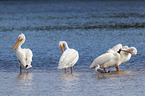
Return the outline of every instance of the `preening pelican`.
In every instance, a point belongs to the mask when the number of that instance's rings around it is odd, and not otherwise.
[[[28,73],[28,68],[32,67],[31,63],[32,61],[33,54],[31,50],[29,49],[22,49],[21,46],[25,41],[25,35],[21,33],[18,37],[18,39],[16,43],[13,47],[13,48],[11,52],[12,53],[15,49],[16,47],[16,54],[17,58],[20,68],[20,74],[22,71],[22,67],[26,68]]]
[[[79,57],[78,51],[74,50],[76,49],[71,49],[69,48],[67,43],[64,41],[60,41],[59,44],[60,49],[61,48],[63,53],[60,58],[59,63],[57,68],[60,69],[65,69],[65,74],[66,72],[66,68],[72,67],[71,68],[71,75],[73,72],[73,68],[72,68],[76,63],[78,61]],[[64,50],[65,47],[65,52]]]
[[[107,67],[116,67],[116,70],[119,71],[119,65],[123,63],[128,61],[131,57],[131,55],[136,55],[137,53],[137,49],[134,47],[127,48],[129,47],[127,46],[122,47],[122,45],[118,44],[120,45],[118,45],[114,47],[113,48],[113,49],[108,50],[107,53],[104,54],[96,58],[91,65],[90,68],[94,68],[99,65],[100,65],[100,68],[104,68],[105,71]],[[119,48],[123,47],[122,48],[122,49]]]
[[[119,71],[119,66],[121,64],[125,63],[125,62],[129,61],[132,55],[136,55],[137,53],[137,49],[135,47],[131,47],[125,46],[123,47],[121,47],[123,48],[118,51],[120,55],[121,59],[120,57],[120,64],[118,64],[118,66],[116,66],[117,71]]]
[[[125,46],[122,47],[122,44],[118,44],[111,49],[106,52],[110,53],[113,52],[113,51],[118,53],[121,55],[120,62],[121,62],[117,67],[116,65],[116,70],[119,71],[119,65],[124,63],[130,60],[131,56],[132,55],[136,55],[137,53],[137,49],[135,47],[131,47]],[[112,51],[110,50],[114,50]]]
[[[118,66],[120,62],[119,63],[120,59],[120,54],[115,52],[111,52],[113,53],[106,53],[101,55],[94,60],[90,67],[90,68],[94,68],[98,66],[99,64],[100,68],[104,68],[105,71],[107,67],[114,67]]]

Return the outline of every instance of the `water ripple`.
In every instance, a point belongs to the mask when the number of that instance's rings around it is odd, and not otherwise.
[[[42,30],[61,30],[76,29],[89,29],[104,28],[112,28],[116,29],[127,28],[145,28],[145,22],[141,23],[118,23],[106,24],[108,23],[104,24],[98,24],[94,25],[90,24],[92,25],[87,24],[89,25],[85,24],[81,26],[80,25],[70,26],[35,26],[37,27],[26,26],[18,28],[13,27],[7,28],[9,27],[1,27],[0,30],[1,32],[5,32],[15,30],[25,31],[30,30],[37,30],[35,31]]]

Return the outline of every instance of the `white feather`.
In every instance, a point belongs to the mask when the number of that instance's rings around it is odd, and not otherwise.
[[[78,51],[74,50],[76,49],[71,49],[67,48],[69,49],[65,50],[63,54],[61,55],[58,66],[58,69],[62,69],[67,68],[74,66],[74,64],[78,61],[79,57]]]
[[[97,57],[93,62],[90,67],[90,68],[94,68],[99,65],[100,65],[100,68],[114,67],[118,66],[123,63],[128,61],[129,59],[130,61],[131,55],[136,55],[137,53],[137,49],[134,47],[130,47],[130,48],[127,46],[123,46],[123,48],[121,44],[117,44],[117,45],[113,47],[114,48],[108,50],[107,53],[103,54],[102,55]],[[120,51],[118,54],[119,49]]]
[[[91,65],[90,68],[94,68],[99,65],[100,65],[100,69],[101,68],[111,67],[115,65],[117,66],[119,63],[120,55],[117,53],[107,53],[103,54],[95,59]]]

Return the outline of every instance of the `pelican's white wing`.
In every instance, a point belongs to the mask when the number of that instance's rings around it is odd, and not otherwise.
[[[21,67],[22,66],[26,68],[26,65],[28,65],[27,68],[33,67],[31,65],[33,54],[31,50],[29,49],[21,49],[23,50],[18,50],[16,54],[17,56],[18,61]]]
[[[91,65],[90,68],[94,68],[99,65],[100,65],[100,68],[105,68],[111,66],[113,66],[119,62],[120,56],[118,53],[106,53],[104,54],[103,54],[95,59]]]
[[[113,47],[113,48],[108,50],[107,53],[111,53],[118,52],[120,48],[121,50],[122,48],[122,44],[117,44],[117,45]]]
[[[115,52],[120,51],[118,50],[122,48],[122,44],[118,44],[111,49]]]
[[[32,66],[31,64],[32,60],[33,54],[31,50],[29,49],[23,49],[25,50],[26,58],[26,65],[28,65],[28,67],[27,68],[33,67]]]
[[[78,51],[77,51],[73,49],[67,49],[67,51],[66,49],[62,55],[61,55],[58,66],[58,69],[68,68],[74,66],[74,64],[78,61],[79,57]]]

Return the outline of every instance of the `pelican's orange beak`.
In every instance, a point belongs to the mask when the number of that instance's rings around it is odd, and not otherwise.
[[[61,47],[62,52],[64,52],[64,46],[59,45],[60,49]]]
[[[18,45],[22,40],[23,39],[18,38],[18,39],[16,43],[13,47],[12,51],[10,52],[12,53]]]

